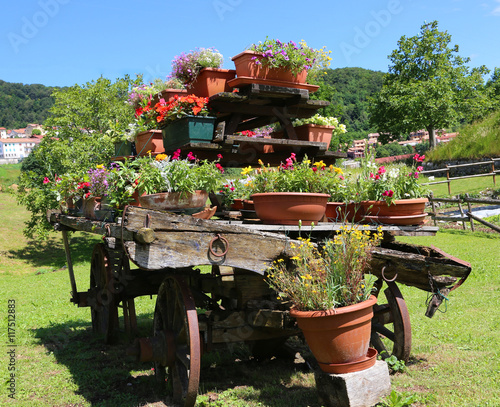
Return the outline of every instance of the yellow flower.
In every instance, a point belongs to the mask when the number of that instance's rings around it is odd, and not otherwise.
[[[315,166],[319,169],[324,168],[326,165],[323,161],[322,159],[321,161],[317,162],[314,163],[314,167]]]
[[[245,175],[249,174],[252,170],[252,167],[250,166],[243,168],[241,172],[241,175]]]
[[[104,165],[102,164],[100,164],[95,167],[98,169],[104,169]]]
[[[337,167],[335,167],[334,170],[337,174],[343,174],[343,172],[341,168]]]
[[[169,157],[165,154],[158,154],[155,159],[157,161],[163,161],[163,160],[168,158]]]
[[[264,165],[263,161],[260,159],[258,159],[258,164],[262,166]]]

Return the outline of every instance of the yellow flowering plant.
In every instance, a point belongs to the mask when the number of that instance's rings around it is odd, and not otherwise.
[[[376,233],[366,230],[362,231],[356,227],[344,226],[338,235],[318,246],[314,244],[308,239],[300,239],[298,244],[291,244],[293,256],[289,258],[278,258],[267,271],[266,280],[270,287],[278,293],[278,299],[287,299],[292,302],[294,308],[300,311],[327,310],[359,303],[368,299],[373,290],[373,279],[366,278],[369,268],[372,247],[378,245],[382,237],[382,233],[380,229]]]

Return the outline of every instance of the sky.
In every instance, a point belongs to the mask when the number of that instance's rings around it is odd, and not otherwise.
[[[387,72],[390,62],[387,56],[397,48],[398,40],[404,35],[408,37],[418,35],[423,24],[437,20],[439,31],[447,31],[452,37],[450,45],[459,45],[459,56],[471,58],[470,67],[484,65],[491,70],[500,66],[500,0],[308,0],[304,1],[292,0],[119,0],[0,0],[0,81],[53,86],[82,85],[101,76],[113,80],[128,75],[143,74],[146,83],[158,78],[164,79],[171,73],[171,61],[182,52],[188,52],[198,47],[215,48],[224,55],[224,68],[235,68],[230,58],[255,43],[270,38],[297,42],[304,39],[311,48],[325,48],[331,51],[331,68],[356,67]]]

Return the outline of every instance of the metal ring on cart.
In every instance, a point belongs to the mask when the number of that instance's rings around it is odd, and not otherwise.
[[[382,278],[383,278],[385,282],[394,282],[396,279],[398,275],[397,271],[392,279],[387,279],[385,276],[384,271],[386,267],[387,266],[384,266],[381,271]]]
[[[227,239],[222,236],[221,234],[218,234],[210,241],[209,246],[210,253],[216,257],[222,257],[226,255],[228,251],[229,247],[229,243]],[[221,253],[216,253],[213,248],[213,243],[214,243],[218,240],[220,240],[226,247],[225,251]]]

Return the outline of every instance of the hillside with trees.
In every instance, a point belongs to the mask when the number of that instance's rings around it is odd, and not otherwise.
[[[0,127],[4,127],[8,129],[22,128],[26,127],[28,123],[43,123],[49,114],[49,109],[54,105],[54,98],[51,96],[53,91],[58,88],[49,87],[39,84],[25,85],[21,83],[11,83],[0,80]]]
[[[320,85],[320,89],[311,96],[313,99],[328,100],[331,104],[321,112],[323,115],[334,116],[338,118],[340,122],[346,125],[348,132],[340,136],[338,140],[332,142],[334,148],[335,142],[342,143],[350,143],[354,139],[366,138],[367,134],[376,131],[370,124],[369,110],[370,100],[381,90],[383,81],[384,73],[361,68],[340,68],[336,69],[328,69],[316,83]]]

